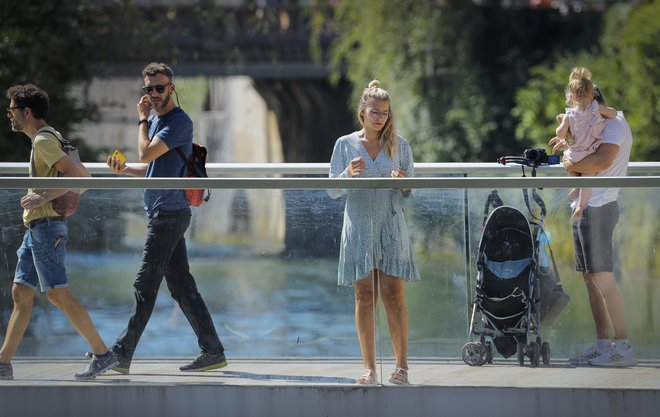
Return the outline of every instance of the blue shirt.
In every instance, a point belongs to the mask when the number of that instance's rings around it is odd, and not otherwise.
[[[149,121],[149,136],[150,140],[157,136],[166,144],[169,149],[166,153],[149,163],[146,174],[147,178],[166,177],[186,177],[187,167],[175,148],[180,146],[187,158],[192,154],[193,127],[192,120],[180,107],[176,107],[164,115],[153,115]],[[190,207],[183,190],[166,190],[146,189],[144,194],[145,210],[150,215],[157,211],[176,211]]]

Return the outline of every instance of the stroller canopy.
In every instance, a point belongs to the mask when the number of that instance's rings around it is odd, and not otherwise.
[[[533,265],[534,249],[534,241],[529,223],[524,214],[517,209],[509,206],[500,206],[491,213],[485,224],[479,248],[478,267],[483,273],[483,279],[478,284],[486,295],[493,297],[504,297],[510,294],[517,287],[527,293],[529,288],[529,276],[530,270]]]

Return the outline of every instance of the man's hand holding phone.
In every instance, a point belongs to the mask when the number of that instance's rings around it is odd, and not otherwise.
[[[137,105],[137,113],[138,117],[140,120],[148,118],[150,114],[152,107],[149,97],[149,95],[143,95]]]
[[[122,173],[126,167],[125,165],[127,158],[121,151],[115,150],[107,159],[108,166],[112,169],[113,173],[118,174]]]

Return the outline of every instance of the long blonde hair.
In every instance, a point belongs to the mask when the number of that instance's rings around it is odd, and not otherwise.
[[[362,126],[364,126],[364,118],[363,111],[374,101],[386,101],[390,103],[390,94],[385,90],[380,87],[380,81],[376,80],[372,80],[362,93],[357,111],[357,117]],[[384,126],[379,135],[379,142],[381,147],[389,158],[392,159],[396,152],[398,143],[396,130],[394,120],[394,116],[390,105],[389,110],[389,116]]]
[[[577,105],[581,107],[586,106],[594,100],[594,85],[591,79],[592,74],[589,70],[583,67],[574,67],[569,77],[569,82],[566,91],[566,104],[573,106]]]

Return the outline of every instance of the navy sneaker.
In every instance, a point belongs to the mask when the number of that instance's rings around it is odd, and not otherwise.
[[[130,371],[130,361],[129,361],[122,357],[113,350],[112,350],[117,356],[118,361],[119,359],[119,364],[111,369],[113,371],[121,374],[128,375]],[[85,353],[85,357],[89,358],[90,360],[93,356],[93,353],[89,351]]]
[[[80,380],[93,380],[97,376],[104,373],[120,364],[116,354],[112,351],[110,351],[102,356],[93,355],[86,369],[85,370],[74,375],[75,379]]]
[[[9,380],[13,379],[13,369],[11,363],[6,363],[0,362],[0,380]]]
[[[202,353],[191,362],[180,367],[179,369],[184,372],[205,371],[227,367],[228,363],[223,352],[215,355],[211,355],[206,353]]]

